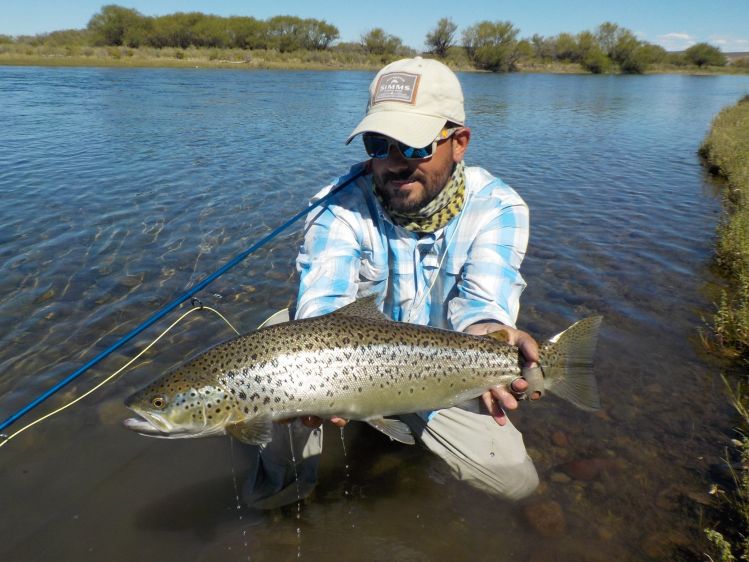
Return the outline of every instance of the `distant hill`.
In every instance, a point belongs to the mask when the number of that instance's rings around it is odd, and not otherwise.
[[[729,64],[741,59],[749,59],[749,51],[745,52],[722,52],[728,61]],[[669,54],[673,54],[675,55],[682,54],[686,51],[682,50],[683,51],[668,51]]]
[[[724,52],[723,54],[725,55],[729,62],[732,62],[739,59],[745,58],[749,59],[749,52]]]

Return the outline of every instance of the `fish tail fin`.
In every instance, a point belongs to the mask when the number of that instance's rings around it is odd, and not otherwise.
[[[592,364],[596,346],[599,327],[602,320],[601,315],[580,320],[542,345],[540,349],[541,366],[544,376],[544,389],[570,402],[583,410],[593,411],[600,408],[596,379],[593,373]]]

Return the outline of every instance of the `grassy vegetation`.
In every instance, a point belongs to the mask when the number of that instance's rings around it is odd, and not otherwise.
[[[728,289],[724,292],[714,319],[714,330],[719,348],[737,360],[740,372],[746,373],[749,362],[749,95],[737,104],[720,112],[714,121],[709,134],[700,150],[712,172],[725,178],[724,213],[719,229],[719,238],[716,254],[716,264],[728,280]],[[733,470],[736,490],[728,499],[729,514],[725,519],[730,522],[725,528],[707,530],[708,537],[714,546],[716,558],[724,562],[749,559],[749,436],[749,391],[741,383],[732,395],[732,401],[741,418],[743,427],[741,439],[735,441],[739,475]]]
[[[711,130],[700,150],[712,172],[726,178],[726,187],[724,194],[724,215],[720,224],[716,261],[719,268],[729,279],[729,290],[725,291],[714,322],[714,329],[722,348],[734,355],[746,358],[749,353],[749,96],[746,96],[736,105],[720,112],[713,122]]]
[[[32,45],[0,43],[0,65],[151,67],[181,67],[188,68],[201,67],[224,68],[280,69],[354,69],[377,70],[392,57],[362,52],[346,51],[333,48],[326,50],[303,50],[284,52],[271,49],[256,49],[252,50],[232,48],[227,49],[198,47],[176,48],[169,47],[161,48],[144,47],[136,48],[120,46],[71,46]]]

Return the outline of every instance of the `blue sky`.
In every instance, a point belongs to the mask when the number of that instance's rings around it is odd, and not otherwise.
[[[424,37],[441,17],[450,17],[461,29],[483,20],[508,20],[520,29],[520,37],[529,37],[536,33],[546,36],[593,29],[606,20],[634,31],[641,39],[661,45],[669,50],[681,50],[697,42],[710,42],[725,51],[749,51],[749,0],[545,0],[430,0],[414,3],[401,0],[376,0],[365,3],[348,0],[223,0],[219,2],[206,0],[73,0],[66,2],[58,0],[0,0],[0,34],[15,35],[42,33],[61,29],[85,27],[90,17],[106,4],[111,3],[135,9],[146,15],[161,15],[178,11],[197,11],[222,15],[249,15],[261,19],[283,14],[324,19],[338,27],[343,41],[356,41],[369,29],[379,27],[401,38],[405,44],[418,49],[423,48]]]

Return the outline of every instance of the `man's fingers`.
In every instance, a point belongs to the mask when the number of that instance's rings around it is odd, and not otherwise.
[[[482,394],[481,399],[488,412],[496,422],[501,426],[505,425],[507,422],[506,414],[496,401],[491,391],[488,391]]]
[[[537,366],[539,359],[539,351],[537,341],[524,331],[517,331],[515,344],[521,352],[526,361],[526,366],[529,367]]]
[[[330,418],[331,423],[340,428],[344,427],[348,422],[348,420],[346,419],[335,416],[334,416]]]
[[[315,416],[301,416],[300,419],[303,425],[307,427],[315,429],[321,426],[325,419]],[[330,418],[331,423],[332,423],[338,427],[343,427],[348,424],[348,420],[336,416]],[[287,423],[292,420],[285,420],[281,423]]]
[[[528,382],[522,378],[518,378],[510,383],[510,390],[517,394],[522,394],[526,391],[528,387]]]

